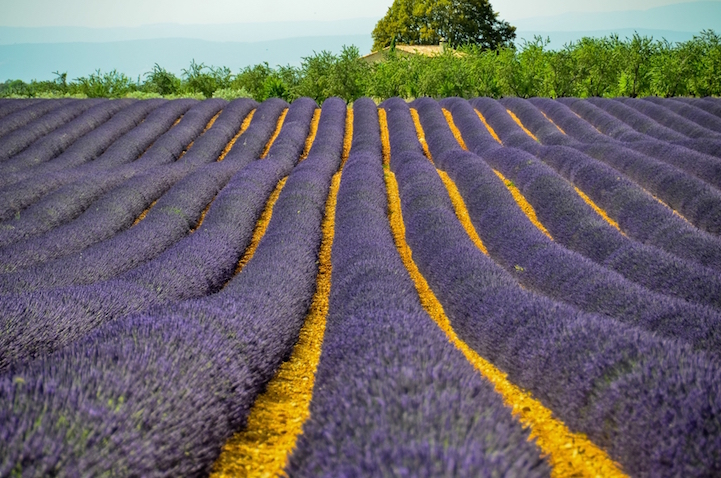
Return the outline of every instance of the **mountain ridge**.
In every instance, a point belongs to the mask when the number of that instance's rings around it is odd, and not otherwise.
[[[374,18],[357,18],[348,20],[330,21],[267,22],[261,23],[209,24],[154,24],[137,27],[96,28],[84,27],[14,27],[0,26],[0,45],[28,43],[74,43],[78,42],[97,43],[158,39],[181,38],[223,42],[252,42],[276,40],[289,38],[352,35],[370,34],[378,19]]]
[[[50,80],[54,78],[53,71],[68,72],[68,78],[84,77],[96,70],[109,71],[114,69],[133,78],[150,71],[155,63],[178,75],[190,65],[191,60],[211,66],[228,66],[234,73],[245,67],[267,62],[270,66],[285,65],[300,66],[302,58],[324,50],[339,54],[343,45],[357,45],[362,53],[370,51],[372,40],[369,34],[293,38],[256,42],[214,42],[183,38],[170,38],[97,43],[80,42],[35,44],[0,45],[0,82],[10,79],[31,80]]]
[[[721,1],[700,1],[694,2],[672,4],[645,10],[636,10],[601,12],[570,12],[557,15],[531,17],[510,22],[517,30],[556,31],[602,30],[619,29],[651,29],[690,32],[698,32],[704,29],[712,29],[721,30]]]

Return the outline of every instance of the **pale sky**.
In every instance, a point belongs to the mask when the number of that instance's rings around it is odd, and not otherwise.
[[[368,17],[382,18],[391,4],[391,0],[200,0],[5,0],[0,0],[0,26],[74,26],[97,27],[128,27],[158,23],[205,24],[314,20],[322,21]],[[569,12],[585,12],[627,10],[641,10],[676,3],[684,3],[691,0],[586,0],[582,2],[575,0],[491,0],[492,5],[502,19],[511,21],[522,18],[553,15]]]

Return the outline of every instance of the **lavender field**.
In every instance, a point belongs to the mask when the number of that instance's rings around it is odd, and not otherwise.
[[[0,99],[0,476],[477,476],[721,477],[721,99],[651,97],[642,99],[458,98],[345,102],[331,97],[319,107],[312,99],[226,100]]]

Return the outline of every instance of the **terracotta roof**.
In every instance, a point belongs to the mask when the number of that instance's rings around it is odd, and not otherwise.
[[[441,45],[396,45],[396,49],[410,53],[422,54],[428,56],[438,55],[442,53]]]
[[[442,54],[442,49],[441,45],[413,45],[397,44],[395,47],[396,51],[402,54],[418,54],[428,56],[433,56]],[[369,53],[361,58],[367,61],[380,61],[382,58],[382,52],[386,52],[390,50],[390,47],[385,47],[383,50]],[[454,56],[463,56],[465,53],[460,52],[453,50]],[[447,46],[446,48],[451,48]]]

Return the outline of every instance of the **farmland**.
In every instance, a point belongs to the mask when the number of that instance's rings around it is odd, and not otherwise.
[[[713,476],[721,474],[721,103],[718,98],[431,98],[346,101],[300,97],[289,103],[279,98],[254,99],[0,99],[0,476],[319,476]]]

